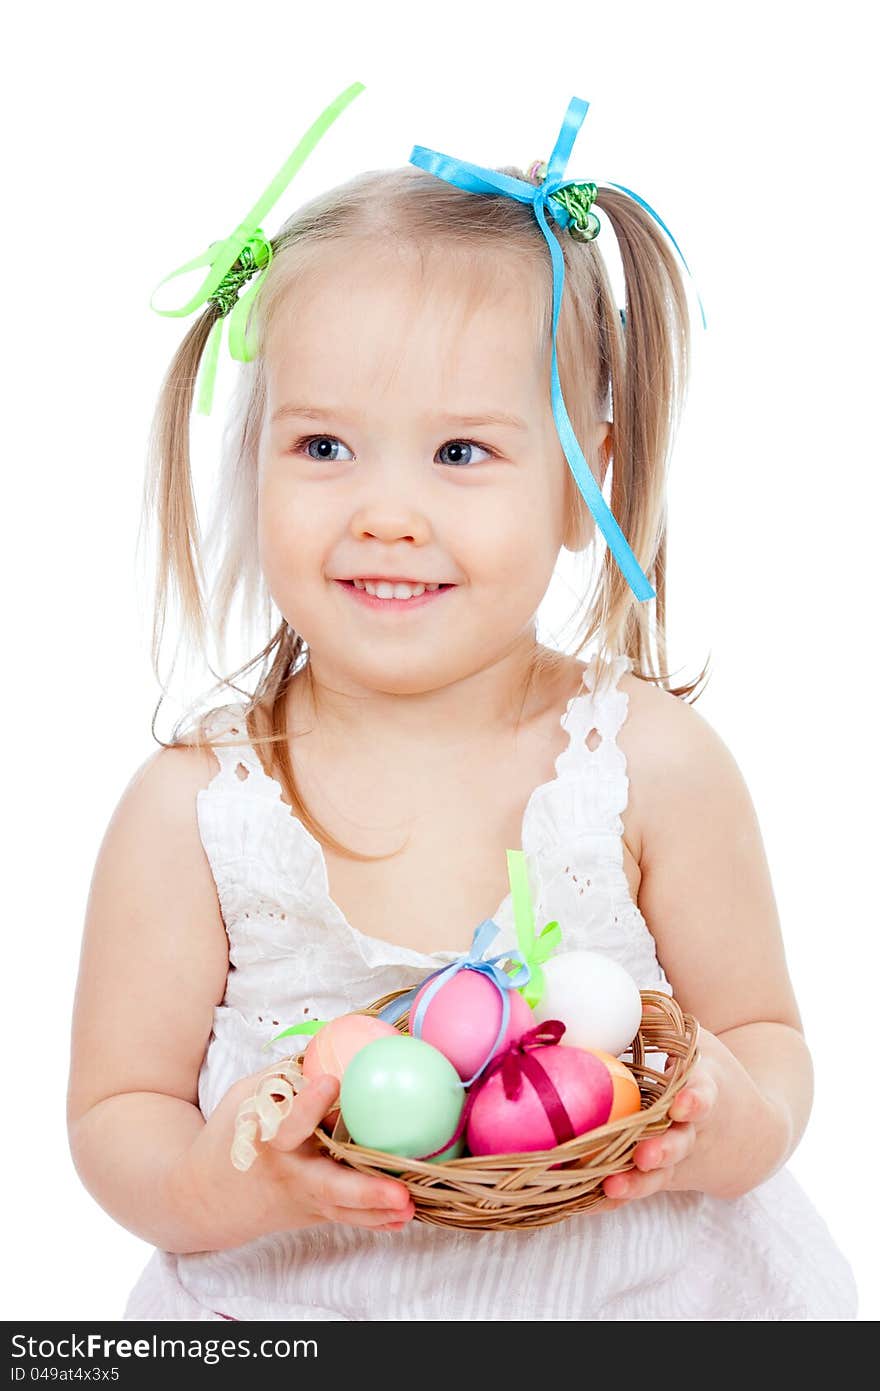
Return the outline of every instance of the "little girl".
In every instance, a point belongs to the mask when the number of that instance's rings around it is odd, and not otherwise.
[[[68,1113],[72,1154],[84,1184],[119,1223],[157,1248],[127,1302],[126,1319],[485,1320],[854,1319],[857,1301],[850,1268],[785,1164],[802,1137],[812,1104],[812,1074],[755,812],[733,756],[688,700],[700,681],[673,687],[665,670],[666,461],[685,390],[689,312],[675,244],[655,213],[629,189],[564,180],[565,165],[587,104],[573,99],[548,163],[491,171],[415,146],[408,167],[364,173],[301,208],[270,243],[257,225],[323,130],[363,87],[355,83],[323,113],[244,224],[188,266],[211,265],[202,293],[177,313],[206,305],[172,362],[157,409],[151,486],[161,543],[153,660],[172,582],[198,642],[210,619],[221,638],[238,588],[246,617],[280,613],[254,692],[191,721],[136,771],[110,821],[92,878],[74,1020]],[[339,1091],[329,1078],[298,1092],[244,1171],[230,1161],[239,1108],[292,1051],[284,1027],[364,1008],[467,952],[476,926],[490,915],[500,930],[492,954],[516,946],[505,850],[522,846],[537,920],[560,922],[564,946],[608,953],[644,988],[668,992],[699,1021],[699,1058],[671,1110],[671,1128],[637,1146],[632,1171],[607,1178],[601,1207],[552,1225],[516,1232],[459,1231],[418,1222],[405,1184],[338,1165],[311,1138]],[[206,594],[189,470],[188,430],[197,372],[206,410],[225,316],[233,354],[243,363],[237,412],[227,431],[214,541],[220,562]],[[538,643],[535,617],[562,547],[585,552],[599,527],[608,543],[583,610],[581,660]],[[601,246],[615,236],[625,279],[625,310],[616,307]],[[600,490],[611,463],[610,510]]]

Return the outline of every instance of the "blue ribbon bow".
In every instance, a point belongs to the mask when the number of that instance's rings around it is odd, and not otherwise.
[[[476,193],[501,193],[530,205],[547,242],[553,265],[553,298],[551,388],[552,407],[557,430],[567,460],[578,487],[628,584],[640,602],[656,597],[655,591],[640,567],[585,460],[568,417],[558,377],[556,345],[557,326],[564,285],[564,259],[556,238],[551,236],[545,216],[547,211],[563,229],[574,223],[573,233],[580,233],[580,239],[592,239],[599,221],[589,213],[591,232],[585,237],[571,196],[565,196],[564,189],[592,187],[562,178],[576,137],[590,104],[573,96],[568,107],[542,183],[538,186],[416,145],[410,154],[410,162],[466,191]],[[610,183],[640,204],[667,233],[690,276],[684,256],[662,219],[643,199],[621,184]],[[707,322],[700,302],[704,329]]]
[[[482,922],[475,930],[470,950],[445,967],[430,974],[420,984],[385,1006],[379,1013],[379,1018],[392,1023],[397,1021],[426,983],[430,982],[410,1022],[410,1034],[419,1038],[427,1007],[443,984],[464,968],[487,975],[501,992],[502,1016],[499,1031],[484,1062],[464,1086],[470,1086],[490,1062],[506,1032],[510,1015],[509,991],[526,984],[530,977],[530,970],[520,950],[507,951],[489,959],[481,959],[499,931],[498,924],[491,918]],[[513,976],[504,971],[499,963],[517,960],[523,964]]]

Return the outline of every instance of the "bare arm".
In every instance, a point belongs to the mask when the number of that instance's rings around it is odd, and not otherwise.
[[[200,1112],[186,1101],[156,1093],[130,1092],[103,1099],[70,1123],[70,1148],[80,1177],[92,1196],[119,1223],[143,1239],[170,1252],[222,1248],[227,1244],[219,1228],[208,1232],[196,1218],[196,1209],[185,1205],[175,1183],[177,1168],[205,1121]]]
[[[642,688],[635,696],[651,739],[639,747],[637,791],[642,832],[640,907],[657,944],[657,952],[677,999],[702,1025],[700,1048],[720,1087],[711,1120],[692,1156],[681,1164],[673,1186],[697,1188],[721,1196],[737,1196],[765,1180],[789,1158],[805,1130],[813,1100],[813,1068],[787,967],[777,908],[755,808],[736,762],[720,738],[696,710],[666,693]]]
[[[187,1237],[188,1215],[169,1202],[169,1174],[204,1125],[197,1098],[197,1076],[211,1030],[213,1008],[223,997],[228,960],[226,938],[211,872],[197,834],[195,795],[212,775],[204,754],[192,748],[177,748],[154,755],[135,773],[110,821],[97,858],[89,894],[73,1018],[68,1103],[69,1138],[74,1162],[85,1186],[116,1220],[144,1239],[175,1249]]]
[[[213,755],[182,746],[157,753],[136,772],[111,819],[98,856],[89,895],[73,1019],[67,1118],[71,1153],[82,1183],[113,1218],[138,1236],[169,1251],[224,1249],[276,1230],[335,1220],[373,1226],[411,1215],[412,1205],[403,1184],[342,1171],[331,1159],[319,1156],[307,1138],[336,1095],[336,1084],[297,1097],[276,1138],[246,1174],[234,1169],[230,1155],[237,1105],[254,1091],[254,1077],[242,1079],[230,1089],[206,1122],[198,1106],[198,1077],[212,1028],[214,1007],[224,999],[229,950],[212,874],[200,840],[196,816],[196,793],[216,771]]]

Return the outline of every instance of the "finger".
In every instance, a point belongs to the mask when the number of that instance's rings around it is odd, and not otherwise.
[[[658,1168],[672,1166],[682,1161],[693,1149],[696,1138],[696,1130],[693,1123],[675,1123],[662,1136],[650,1138],[639,1143],[633,1152],[633,1162],[640,1171],[648,1171]]]
[[[282,1120],[274,1137],[267,1142],[270,1147],[282,1151],[290,1151],[302,1145],[311,1135],[338,1096],[339,1080],[328,1073],[315,1078],[296,1094],[288,1112]]]
[[[715,1080],[709,1073],[702,1073],[700,1077],[692,1079],[677,1095],[670,1106],[669,1115],[673,1121],[692,1121],[701,1123],[705,1121],[715,1104],[719,1090]]]
[[[413,1210],[412,1198],[406,1186],[396,1180],[362,1174],[326,1157],[317,1157],[308,1160],[307,1178],[305,1168],[303,1178],[314,1201],[325,1210],[341,1207],[360,1210],[383,1209],[388,1217],[399,1219]]]
[[[414,1215],[414,1209],[405,1216],[397,1214],[392,1217],[387,1208],[366,1209],[362,1208],[351,1208],[339,1206],[328,1209],[324,1214],[328,1221],[348,1224],[373,1229],[395,1229],[400,1230],[411,1221]]]
[[[613,1175],[604,1181],[603,1188],[610,1198],[624,1202],[644,1197],[668,1187],[672,1169],[662,1168],[648,1173],[642,1173],[636,1170],[621,1174]]]

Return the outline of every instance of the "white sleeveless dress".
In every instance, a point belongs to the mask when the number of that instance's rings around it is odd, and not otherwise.
[[[342,1224],[323,1224],[265,1236],[236,1249],[180,1255],[156,1250],[128,1298],[124,1319],[479,1320],[832,1320],[856,1318],[857,1296],[852,1272],[816,1209],[785,1167],[744,1197],[726,1201],[695,1192],[662,1192],[612,1210],[585,1214],[524,1233],[461,1232],[412,1221],[400,1233],[381,1233]],[[413,985],[459,952],[425,954],[366,935],[350,924],[330,897],[324,851],[282,800],[282,791],[249,745],[217,750],[221,770],[196,797],[200,836],[214,875],[229,940],[230,972],[199,1077],[199,1103],[206,1118],[234,1082],[291,1053],[289,1039],[261,1050],[278,1029],[309,1018],[327,1019],[365,1006],[388,992]],[[614,957],[642,987],[672,993],[646,922],[631,898],[623,864],[622,822],[629,786],[624,755],[616,741],[629,701],[616,682],[631,662],[621,655],[604,690],[594,694],[586,663],[582,691],[570,700],[560,722],[570,735],[553,779],[532,791],[521,830],[537,924],[559,920],[565,948],[595,948]],[[211,735],[246,736],[241,704],[212,712]],[[510,894],[492,916],[500,928],[490,954],[516,946]],[[603,737],[594,751],[585,742],[594,727]]]

